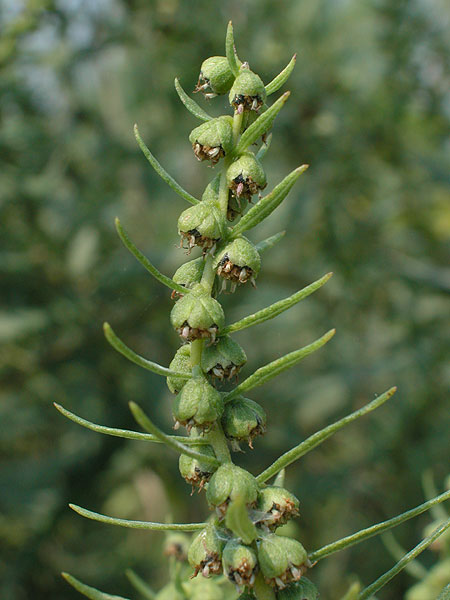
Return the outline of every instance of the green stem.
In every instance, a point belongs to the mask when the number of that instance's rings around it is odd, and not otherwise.
[[[261,573],[257,574],[254,586],[254,591],[255,595],[258,600],[276,600],[276,596],[274,591],[269,585],[265,583],[264,579]]]
[[[191,344],[190,355],[191,367],[193,368],[196,366],[201,364],[201,360],[203,347],[203,339],[194,340]]]
[[[238,113],[236,110],[233,117],[233,145],[236,146],[241,132],[243,120],[244,112]]]
[[[213,267],[213,256],[210,254],[208,254],[205,261],[201,282],[202,285],[210,295],[214,284],[215,278],[216,273]]]
[[[230,452],[228,446],[220,421],[217,421],[207,434],[207,438],[210,444],[213,448],[216,456],[218,460],[222,463],[228,462],[232,462]]]

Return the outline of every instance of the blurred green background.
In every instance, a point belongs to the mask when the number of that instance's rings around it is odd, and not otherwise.
[[[161,534],[124,530],[84,520],[67,507],[68,501],[119,517],[160,521],[170,511],[177,522],[203,519],[207,510],[204,496],[193,495],[179,475],[176,456],[161,447],[94,434],[64,419],[52,406],[53,400],[93,422],[136,429],[126,404],[135,399],[167,430],[171,428],[170,395],[163,380],[127,362],[104,342],[101,325],[106,319],[134,350],[167,365],[179,343],[167,320],[172,303],[167,290],[151,279],[125,250],[114,232],[113,219],[117,214],[137,245],[169,275],[187,259],[177,246],[176,219],[186,205],[153,172],[138,149],[131,132],[134,121],[160,162],[194,195],[200,194],[214,173],[194,159],[187,137],[197,122],[182,106],[172,86],[176,75],[188,91],[194,88],[202,59],[223,52],[226,23],[232,17],[239,53],[267,83],[298,51],[298,63],[287,87],[293,94],[275,124],[272,148],[265,161],[269,189],[293,168],[307,161],[311,167],[273,216],[250,234],[255,241],[286,228],[286,238],[265,257],[257,291],[243,289],[223,299],[229,322],[293,292],[331,270],[335,275],[325,288],[275,320],[236,335],[250,357],[244,375],[273,358],[313,341],[334,325],[338,334],[326,347],[287,374],[251,394],[269,413],[269,432],[238,460],[256,474],[293,444],[396,384],[400,390],[389,406],[343,431],[287,471],[287,484],[302,502],[297,534],[309,550],[423,502],[422,473],[430,467],[440,491],[447,471],[449,411],[445,396],[450,376],[445,350],[450,274],[446,259],[449,228],[449,12],[443,0],[279,0],[200,1],[177,0],[0,0],[0,88],[1,348],[0,588],[2,600],[74,599],[79,597],[58,575],[62,569],[107,592],[134,597],[123,571],[131,566],[157,589],[166,581]],[[395,562],[377,538],[323,561],[310,573],[326,600],[338,598],[355,574],[367,585]],[[408,549],[417,543],[430,519],[426,514],[396,531],[397,540]],[[378,595],[385,600],[401,599],[414,580],[405,572]],[[216,115],[229,110],[221,97],[207,106]],[[430,567],[437,559],[428,551],[421,562]]]

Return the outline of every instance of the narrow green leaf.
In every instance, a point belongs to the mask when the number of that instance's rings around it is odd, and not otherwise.
[[[275,245],[285,236],[286,231],[284,230],[265,239],[255,245],[255,247],[259,253],[261,253],[268,249],[272,248]]]
[[[238,497],[231,501],[227,509],[225,521],[226,527],[232,531],[236,536],[240,538],[244,544],[251,544],[256,539],[257,535],[256,527],[250,519],[246,505],[242,497]]]
[[[362,530],[356,533],[329,544],[309,554],[309,559],[313,561],[317,561],[336,552],[345,549],[399,525],[410,519],[415,517],[425,512],[434,506],[440,503],[450,499],[450,490],[432,499],[391,519],[384,521]]]
[[[125,573],[130,582],[137,591],[147,600],[155,600],[156,595],[150,587],[131,569],[126,569]]]
[[[180,377],[186,379],[190,378],[192,374],[186,373],[179,373],[165,367],[163,367],[138,355],[124,344],[116,335],[108,323],[104,323],[103,327],[105,336],[107,340],[115,349],[129,360],[140,366],[157,374],[166,377],[170,376],[175,377]]]
[[[113,595],[102,592],[81,582],[74,577],[67,573],[63,572],[62,575],[65,580],[75,589],[86,597],[92,600],[129,600],[121,596]]]
[[[116,216],[115,224],[118,235],[125,246],[151,275],[161,283],[171,289],[179,292],[184,295],[190,291],[178,284],[168,277],[164,275],[155,267],[150,262],[131,241],[128,235],[121,225],[120,221]]]
[[[294,55],[286,67],[268,84],[265,87],[267,95],[268,96],[275,92],[279,89],[285,84],[288,79],[294,68],[296,63],[296,59],[297,55],[295,53]]]
[[[437,599],[438,600],[450,600],[450,582],[449,584],[444,587]]]
[[[391,531],[389,531],[381,536],[381,540],[385,547],[395,560],[399,560],[406,554],[406,550],[400,545]],[[427,569],[418,561],[411,561],[404,570],[420,581],[426,577],[427,573]]]
[[[332,271],[308,286],[288,297],[275,303],[224,328],[223,335],[227,334],[245,329],[252,326],[274,318],[314,292],[325,284],[332,277]]]
[[[275,486],[280,487],[284,487],[285,475],[285,469],[282,469],[277,475],[273,484]]]
[[[249,211],[241,218],[239,222],[232,230],[233,236],[235,237],[254,227],[270,215],[281,203],[285,198],[299,177],[308,167],[308,165],[302,165],[285,177],[268,195],[264,197],[251,207]]]
[[[262,145],[258,151],[256,155],[257,159],[260,160],[263,158],[269,149],[271,144],[272,138],[272,134],[269,134],[266,138],[265,142]]]
[[[121,438],[128,439],[152,442],[157,443],[161,443],[161,440],[151,434],[113,428],[96,424],[91,422],[76,415],[55,402],[53,403],[55,408],[63,415],[72,421],[92,431]],[[209,444],[206,438],[195,439],[191,437],[183,436],[171,436],[177,441],[186,444],[205,445]]]
[[[430,499],[435,497],[439,494],[435,484],[431,468],[424,470],[422,477],[422,485],[426,499]],[[440,505],[436,505],[431,511],[434,520],[439,521],[445,521],[448,517],[447,511]]]
[[[236,147],[230,157],[237,157],[260,138],[265,133],[270,129],[275,118],[282,108],[289,97],[290,92],[285,92],[274,104],[259,116],[245,131],[242,135]]]
[[[137,125],[136,123],[134,126],[134,131],[135,137],[144,155],[157,173],[175,192],[190,203],[192,204],[196,204],[200,201],[194,197],[185,190],[168,174],[156,159],[145,144],[140,135]]]
[[[359,593],[361,589],[361,585],[359,581],[355,581],[350,587],[347,592],[340,600],[357,600],[358,598],[358,593]]]
[[[397,388],[393,387],[361,408],[310,436],[301,443],[285,453],[257,477],[258,483],[263,483],[316,447],[346,425],[374,410],[383,404],[395,394]]]
[[[434,530],[431,535],[428,536],[400,560],[396,564],[393,568],[388,571],[374,582],[363,590],[358,596],[358,600],[366,600],[370,598],[382,588],[387,583],[407,566],[409,562],[413,560],[432,544],[437,538],[450,528],[450,518]],[[444,587],[443,594],[445,591]],[[444,593],[444,598],[446,597]]]
[[[180,99],[187,109],[192,114],[196,117],[206,122],[213,118],[201,108],[193,99],[188,96],[182,87],[178,79],[179,78],[175,78],[175,87]]]
[[[202,529],[205,527],[206,523],[189,523],[185,524],[159,523],[121,519],[111,517],[93,512],[73,504],[69,504],[70,508],[83,517],[103,523],[125,527],[129,528],[149,530],[166,531],[194,531]]]
[[[178,441],[174,436],[167,435],[158,428],[135,402],[130,402],[129,404],[131,412],[138,423],[145,429],[158,438],[164,443],[179,453],[189,456],[202,462],[203,463],[207,463],[219,467],[220,463],[216,458],[203,454],[192,449]]]
[[[335,329],[332,329],[316,341],[302,348],[292,352],[256,370],[256,371],[224,397],[224,401],[227,402],[236,396],[239,395],[265,383],[286,370],[293,366],[307,356],[317,350],[329,341],[335,335]]]
[[[232,23],[233,22],[229,21],[227,29],[226,38],[226,55],[230,68],[230,69],[235,77],[239,74],[239,66],[235,46],[233,28]]]

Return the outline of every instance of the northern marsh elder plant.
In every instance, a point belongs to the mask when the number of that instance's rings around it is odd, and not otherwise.
[[[211,512],[205,522],[182,524],[134,521],[112,518],[71,504],[72,509],[90,519],[126,527],[167,531],[166,552],[170,557],[170,582],[157,595],[134,572],[128,572],[132,584],[146,598],[218,600],[232,598],[267,600],[311,600],[320,597],[317,588],[305,575],[320,559],[389,529],[450,498],[448,491],[405,513],[311,552],[306,550],[300,541],[280,534],[279,527],[299,516],[300,501],[284,487],[284,469],[349,423],[381,406],[397,391],[392,387],[373,401],[294,446],[256,476],[235,464],[232,452],[239,450],[242,443],[251,447],[267,427],[265,410],[246,394],[291,367],[328,342],[335,334],[333,329],[315,341],[265,365],[237,383],[237,374],[246,362],[246,354],[231,334],[273,318],[320,288],[332,276],[328,274],[298,292],[228,326],[218,296],[224,289],[233,292],[242,285],[254,285],[261,267],[261,256],[283,237],[281,232],[254,245],[244,234],[267,217],[278,207],[308,165],[302,165],[289,174],[265,196],[261,194],[268,182],[261,162],[270,144],[272,123],[290,95],[286,91],[269,107],[266,99],[285,84],[295,65],[295,55],[283,71],[267,85],[236,54],[231,23],[227,31],[225,56],[215,56],[204,60],[195,90],[210,99],[227,93],[233,114],[213,118],[186,94],[177,79],[174,86],[187,109],[202,122],[188,137],[196,158],[216,168],[216,174],[199,200],[187,192],[164,170],[146,146],[135,126],[136,139],[147,159],[164,181],[190,205],[178,218],[178,233],[187,254],[199,247],[202,255],[183,264],[171,278],[164,275],[136,248],[117,219],[116,228],[123,243],[140,262],[160,282],[172,291],[171,325],[180,336],[181,345],[167,369],[136,354],[121,341],[108,324],[103,325],[106,338],[114,348],[136,364],[166,378],[169,389],[174,394],[172,408],[175,431],[184,426],[188,435],[170,435],[161,431],[134,401],[129,404],[133,415],[146,433],[109,428],[88,422],[56,404],[59,411],[72,420],[95,431],[124,438],[164,443],[179,454],[179,471],[189,485],[205,494]],[[450,526],[450,520],[445,520],[390,570],[364,589],[356,583],[341,600],[367,600]],[[121,599],[88,587],[70,575],[63,574],[69,583],[84,595],[95,600]],[[220,384],[225,380],[235,383],[230,391],[222,392]],[[191,541],[183,532],[197,532]]]

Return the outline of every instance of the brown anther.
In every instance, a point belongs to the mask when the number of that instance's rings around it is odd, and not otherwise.
[[[235,583],[240,587],[252,585],[251,580],[254,582],[255,572],[256,567],[252,567],[246,559],[243,559],[240,565],[234,569],[230,569],[227,574],[229,580]]]
[[[210,160],[213,165],[217,163],[221,158],[225,156],[225,153],[222,146],[214,146],[202,145],[197,141],[192,145],[194,153],[196,157],[199,161]]]

